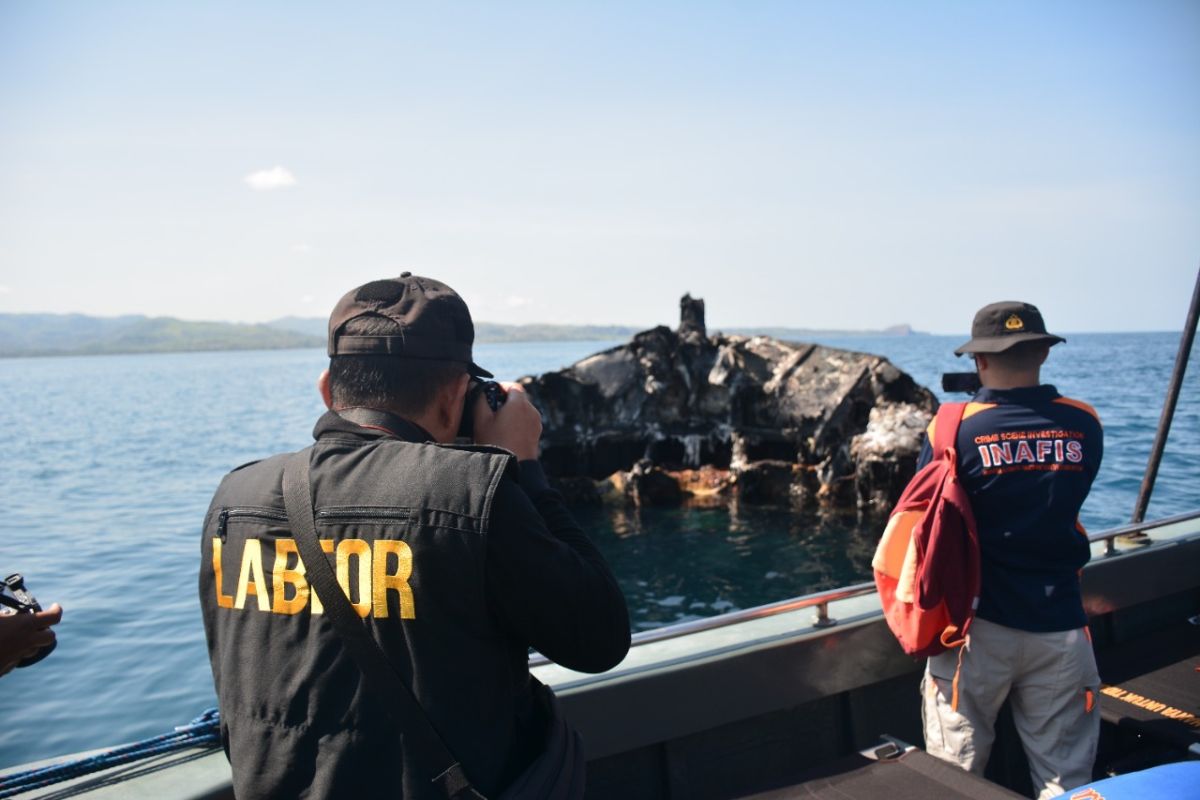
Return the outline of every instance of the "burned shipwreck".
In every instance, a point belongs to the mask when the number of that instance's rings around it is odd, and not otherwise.
[[[914,471],[923,431],[938,403],[932,393],[881,356],[771,338],[706,333],[703,300],[683,296],[679,329],[662,326],[636,334],[629,343],[596,354],[564,369],[520,381],[544,416],[541,460],[552,480],[573,503],[595,503],[611,497],[645,505],[740,502],[865,511],[888,511]]]

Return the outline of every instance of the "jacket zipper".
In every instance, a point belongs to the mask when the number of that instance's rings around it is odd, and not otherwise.
[[[285,512],[275,509],[263,507],[230,507],[221,509],[218,520],[217,534],[222,541],[226,541],[228,521],[230,517],[245,517],[267,519],[272,521],[287,522],[287,516]]]
[[[370,520],[374,519],[391,520],[408,519],[412,514],[406,510],[394,510],[366,507],[340,507],[335,509],[320,509],[314,515],[316,519],[326,519],[330,520],[343,519]],[[285,523],[288,519],[285,511],[263,507],[230,507],[221,509],[218,519],[217,535],[224,542],[227,536],[227,526],[230,517],[256,518]]]
[[[366,507],[339,507],[330,509],[318,509],[314,515],[316,519],[343,519],[370,520],[374,519],[393,520],[407,519],[411,517],[411,512],[407,510]]]

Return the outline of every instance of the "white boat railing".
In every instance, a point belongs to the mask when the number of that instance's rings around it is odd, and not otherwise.
[[[643,645],[809,608],[816,608],[816,617],[811,626],[817,628],[827,628],[838,624],[829,614],[830,603],[872,594],[876,591],[874,582],[865,582],[710,617],[687,621],[633,634],[632,646]],[[1200,509],[1149,521],[1130,524],[1088,535],[1090,543],[1106,542],[1105,557],[1117,554],[1115,543],[1119,537],[1143,535],[1152,530],[1194,520],[1200,518]],[[531,656],[529,663],[531,667],[551,663],[546,657],[536,653]]]

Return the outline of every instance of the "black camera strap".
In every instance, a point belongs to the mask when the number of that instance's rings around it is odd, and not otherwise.
[[[21,612],[28,611],[32,611],[31,607],[22,602],[14,597],[10,597],[7,593],[0,592],[0,605],[4,605]]]
[[[403,681],[338,584],[329,560],[321,549],[316,530],[310,482],[310,464],[311,448],[292,454],[285,463],[282,484],[286,511],[307,579],[320,598],[327,616],[363,675],[367,685],[374,694],[386,699],[393,716],[406,732],[421,744],[434,762],[436,775],[432,780],[449,799],[484,800],[483,796],[472,787],[461,766],[437,731],[407,684]]]

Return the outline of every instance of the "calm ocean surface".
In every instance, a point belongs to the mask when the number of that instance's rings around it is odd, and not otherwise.
[[[0,360],[0,498],[0,571],[20,571],[43,604],[58,601],[66,608],[57,651],[41,665],[0,678],[0,767],[154,735],[186,722],[214,701],[196,594],[199,527],[213,491],[224,472],[245,461],[305,446],[322,408],[313,384],[326,359],[320,350]],[[817,519],[777,511],[657,510],[608,509],[580,515],[611,562],[629,599],[635,630],[735,610],[866,578],[877,529],[855,530],[855,519]],[[1076,335],[1052,351],[1043,379],[1096,406],[1106,426],[1106,459],[1081,517],[1093,532],[1128,521],[1144,471],[1179,340],[1178,333]],[[1194,352],[1148,517],[1164,516],[1200,507],[1200,362]],[[950,353],[962,337],[822,338],[821,343],[885,355],[923,384],[936,389],[941,372],[970,367]],[[560,368],[613,342],[480,345],[476,359],[503,379]]]

